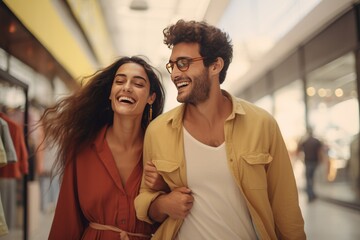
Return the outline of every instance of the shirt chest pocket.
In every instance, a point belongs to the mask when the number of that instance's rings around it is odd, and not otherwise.
[[[169,186],[172,189],[177,188],[175,187],[185,186],[184,181],[183,183],[182,177],[180,173],[180,163],[173,162],[165,160],[156,159],[152,161],[160,175],[162,175],[165,181]]]
[[[242,162],[243,179],[244,187],[255,190],[258,189],[265,189],[267,188],[266,165],[270,163],[272,161],[272,157],[270,154],[266,153],[249,153],[251,154],[246,154],[241,156]]]

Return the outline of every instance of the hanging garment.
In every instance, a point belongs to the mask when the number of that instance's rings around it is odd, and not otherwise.
[[[23,174],[28,174],[28,153],[25,142],[25,139],[22,127],[16,123],[3,113],[0,113],[0,118],[6,121],[8,125],[15,149],[18,161],[12,164],[8,164],[4,167],[0,169],[0,178],[15,178],[20,179]]]
[[[0,195],[0,236],[4,236],[4,235],[8,234],[8,228],[6,223],[5,218],[4,212],[1,199],[1,192]]]
[[[12,229],[15,228],[16,212],[16,181],[22,178],[22,175],[28,173],[28,152],[26,147],[24,134],[23,129],[20,125],[16,123],[3,113],[0,112],[0,118],[6,121],[8,125],[12,141],[15,149],[17,160],[19,160],[14,163],[8,164],[0,169],[0,191],[2,194],[1,199],[8,229]]]
[[[9,127],[7,122],[4,120],[0,118],[0,137],[3,144],[3,149],[5,153],[7,162],[9,163],[13,163],[17,161],[17,157],[13,141],[11,136]]]
[[[6,222],[4,211],[1,199],[1,192],[0,194],[0,236],[3,236],[7,234],[8,232],[8,228]],[[6,152],[3,145],[2,139],[0,136],[0,167],[7,165]]]
[[[8,233],[8,228],[6,223],[5,216],[2,204],[1,197],[1,191],[0,193],[0,236],[2,236]],[[0,139],[0,167],[2,167],[6,165],[7,164],[7,160],[6,153],[1,136]]]
[[[7,226],[9,230],[16,229],[17,209],[16,210],[17,203],[16,188],[17,184],[16,179],[8,178],[0,178],[0,188],[1,196],[0,196],[3,207],[3,210],[6,221]]]
[[[1,136],[0,139],[0,167],[2,167],[6,165],[7,164],[7,160],[6,153],[3,143]]]

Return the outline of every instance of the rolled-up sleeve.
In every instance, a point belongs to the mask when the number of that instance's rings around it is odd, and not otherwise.
[[[144,179],[144,175],[143,173],[142,181],[139,194],[135,199],[135,207],[137,218],[143,221],[145,221],[149,223],[155,223],[149,218],[148,214],[148,211],[151,204],[159,195],[163,193],[164,192],[159,191],[159,192],[151,190],[145,183]],[[151,161],[151,145],[150,136],[149,132],[151,131],[149,125],[147,133],[146,132],[144,140],[143,157],[143,165],[145,166],[146,162]]]

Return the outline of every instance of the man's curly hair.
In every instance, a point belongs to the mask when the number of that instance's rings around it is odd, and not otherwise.
[[[210,25],[203,21],[199,22],[195,21],[185,21],[181,19],[174,24],[167,27],[163,30],[164,38],[164,42],[170,49],[177,44],[182,42],[191,43],[198,43],[200,48],[200,56],[205,57],[204,64],[207,67],[214,62],[215,62],[218,57],[221,57],[224,61],[224,67],[220,73],[219,80],[220,84],[224,82],[229,64],[231,63],[233,54],[233,46],[228,34],[215,27]]]

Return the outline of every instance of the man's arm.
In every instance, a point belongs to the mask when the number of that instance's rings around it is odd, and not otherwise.
[[[271,138],[270,148],[269,152],[273,159],[267,169],[267,179],[269,200],[271,204],[278,238],[281,239],[306,239],[304,228],[304,222],[299,204],[297,187],[294,174],[288,152],[280,130],[275,120],[273,120],[272,125],[269,129]]]
[[[152,162],[148,161],[144,166],[144,180],[146,185],[151,189],[155,191],[159,191],[170,192],[170,188],[169,187],[166,183],[163,178],[158,172],[155,166]]]
[[[143,175],[139,193],[135,200],[135,208],[138,219],[151,223],[155,221],[161,222],[165,220],[168,216],[172,218],[185,218],[192,206],[193,198],[191,194],[191,190],[185,187],[175,188],[171,193],[169,188],[162,192],[160,189],[165,190],[156,183],[158,174],[157,170],[152,163],[153,156],[152,154],[154,146],[152,145],[157,142],[150,139],[156,134],[152,134],[152,128],[149,126],[145,135],[144,141],[143,158],[144,173]],[[145,168],[149,170],[150,168],[150,178],[147,174]],[[154,184],[153,187],[148,185]],[[168,187],[167,183],[165,187]]]
[[[148,215],[151,220],[158,222],[162,222],[168,217],[175,219],[183,219],[187,216],[191,209],[193,205],[194,198],[191,194],[191,190],[185,187],[180,187],[167,194],[162,194],[155,198],[150,205]]]

